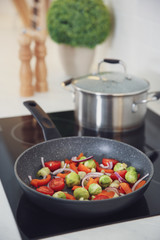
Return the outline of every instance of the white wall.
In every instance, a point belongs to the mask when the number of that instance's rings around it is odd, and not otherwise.
[[[151,84],[151,88],[155,90],[160,89],[160,0],[134,0],[130,1],[126,0],[105,0],[105,3],[109,5],[113,12],[115,20],[115,24],[112,39],[108,45],[106,53],[107,57],[119,58],[123,60],[127,63],[128,69],[129,72],[138,76],[145,78],[149,80]]]
[[[151,90],[160,90],[160,0],[103,0],[111,8],[114,18],[114,29],[112,34],[109,39],[102,44],[97,46],[95,59],[91,69],[93,72],[97,71],[97,65],[99,61],[106,57],[113,58],[119,58],[126,62],[129,73],[149,80],[151,84]],[[2,101],[6,95],[8,96],[7,101],[12,97],[8,89],[8,85],[13,91],[14,97],[18,99],[19,95],[18,91],[19,85],[19,72],[20,62],[18,58],[19,45],[18,44],[18,37],[22,28],[21,22],[14,6],[11,0],[6,0],[4,1],[0,0],[0,50],[1,54],[0,61],[0,82],[1,90],[0,94]],[[52,91],[53,88],[66,78],[66,76],[60,60],[58,51],[57,44],[52,42],[48,36],[47,43],[47,53],[46,60],[48,72],[48,81]],[[104,70],[112,69],[119,70],[119,66],[110,66],[104,64],[103,67]],[[160,108],[158,103],[154,103],[153,107],[157,107],[160,113]],[[34,65],[34,61],[32,61],[32,65]]]

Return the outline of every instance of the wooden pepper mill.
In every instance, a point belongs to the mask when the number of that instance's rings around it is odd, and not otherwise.
[[[20,95],[24,97],[32,96],[34,92],[34,89],[32,83],[32,73],[30,63],[30,61],[32,57],[32,53],[30,47],[31,42],[31,38],[25,33],[24,33],[20,35],[19,40],[20,48],[19,53],[19,57],[21,61],[20,72]]]
[[[47,34],[46,25],[46,14],[49,7],[50,1],[48,0],[31,0],[32,6],[30,8],[30,3],[26,0],[13,0],[14,4],[20,15],[26,29],[24,33],[19,37],[20,50],[19,51],[19,57],[21,61],[20,72],[20,95],[24,97],[32,96],[34,94],[34,90],[40,92],[44,92],[48,90],[47,79],[46,81],[47,73],[47,69],[45,63],[46,50],[45,43],[46,38]],[[36,79],[35,89],[32,84],[33,75],[31,69],[30,63],[32,56],[30,46],[33,41],[35,42],[35,51],[34,53],[36,57],[35,75]],[[41,32],[40,30],[41,27]]]
[[[35,52],[36,60],[35,73],[36,79],[35,90],[38,92],[44,92],[48,90],[48,87],[46,79],[47,73],[47,71],[45,61],[46,51],[45,42],[46,36],[44,34],[40,34],[35,40]]]

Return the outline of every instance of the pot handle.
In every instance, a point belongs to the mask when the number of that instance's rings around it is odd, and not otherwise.
[[[74,79],[72,78],[67,80],[63,82],[62,81],[62,86],[65,87],[71,84]]]
[[[61,135],[52,121],[49,117],[38,104],[34,101],[30,101],[32,100],[28,101],[23,102],[23,103],[25,106],[31,113],[35,118],[41,127],[42,129],[45,141],[56,138],[60,138],[61,136]]]
[[[138,108],[138,105],[141,104],[145,104],[149,102],[156,101],[160,99],[160,91],[154,91],[156,92],[152,92],[148,93],[148,96],[150,96],[146,99],[136,102],[135,101],[132,105],[132,112],[137,112]]]
[[[61,83],[62,87],[66,88],[67,86],[71,85],[74,79],[72,78],[70,79],[69,79],[65,81],[64,81]],[[73,91],[71,90],[66,89],[69,91],[73,93]]]
[[[127,75],[127,70],[126,65],[122,60],[116,59],[111,59],[108,58],[104,59],[100,62],[98,64],[98,74],[100,74],[100,67],[103,62],[105,62],[111,64],[121,64],[123,66],[124,72],[128,79],[129,77]]]

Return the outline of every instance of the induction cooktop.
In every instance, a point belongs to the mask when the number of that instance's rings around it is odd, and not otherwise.
[[[66,217],[62,217],[48,212],[35,205],[29,201],[21,189],[14,175],[14,163],[19,155],[28,148],[40,142],[44,141],[42,131],[36,120],[31,115],[7,118],[0,119],[0,175],[3,186],[14,216],[22,239],[34,239],[45,238],[71,232],[87,229],[91,229],[95,227],[100,226],[137,219],[158,215],[160,215],[160,175],[159,171],[160,167],[160,117],[150,110],[147,110],[145,121],[143,126],[138,129],[131,132],[119,133],[98,132],[80,127],[76,124],[73,111],[69,111],[50,113],[49,115],[57,127],[63,137],[72,136],[94,136],[110,138],[127,143],[137,148],[145,153],[150,158],[153,163],[155,172],[149,187],[142,198],[138,199],[132,206],[112,215],[100,218],[96,218],[88,220],[84,217],[83,221],[78,219],[77,220]]]

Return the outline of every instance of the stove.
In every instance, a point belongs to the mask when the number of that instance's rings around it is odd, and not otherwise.
[[[154,166],[155,172],[149,187],[143,196],[135,203],[131,206],[116,214],[96,219],[96,218],[88,220],[84,217],[83,221],[81,220],[70,219],[55,215],[44,210],[30,202],[24,194],[17,181],[14,174],[14,163],[19,155],[28,148],[40,142],[44,141],[43,135],[41,129],[35,119],[29,115],[27,116],[15,117],[0,119],[0,175],[3,186],[14,216],[21,236],[23,240],[45,238],[71,232],[73,232],[85,229],[91,229],[98,226],[102,226],[110,224],[159,215],[160,215],[160,132],[160,117],[150,110],[148,110],[144,124],[141,128],[131,132],[121,133],[114,133],[98,132],[80,127],[76,124],[73,111],[67,111],[63,112],[51,113],[49,115],[57,127],[63,137],[70,136],[94,136],[110,138],[127,143],[139,149],[149,156]]]

